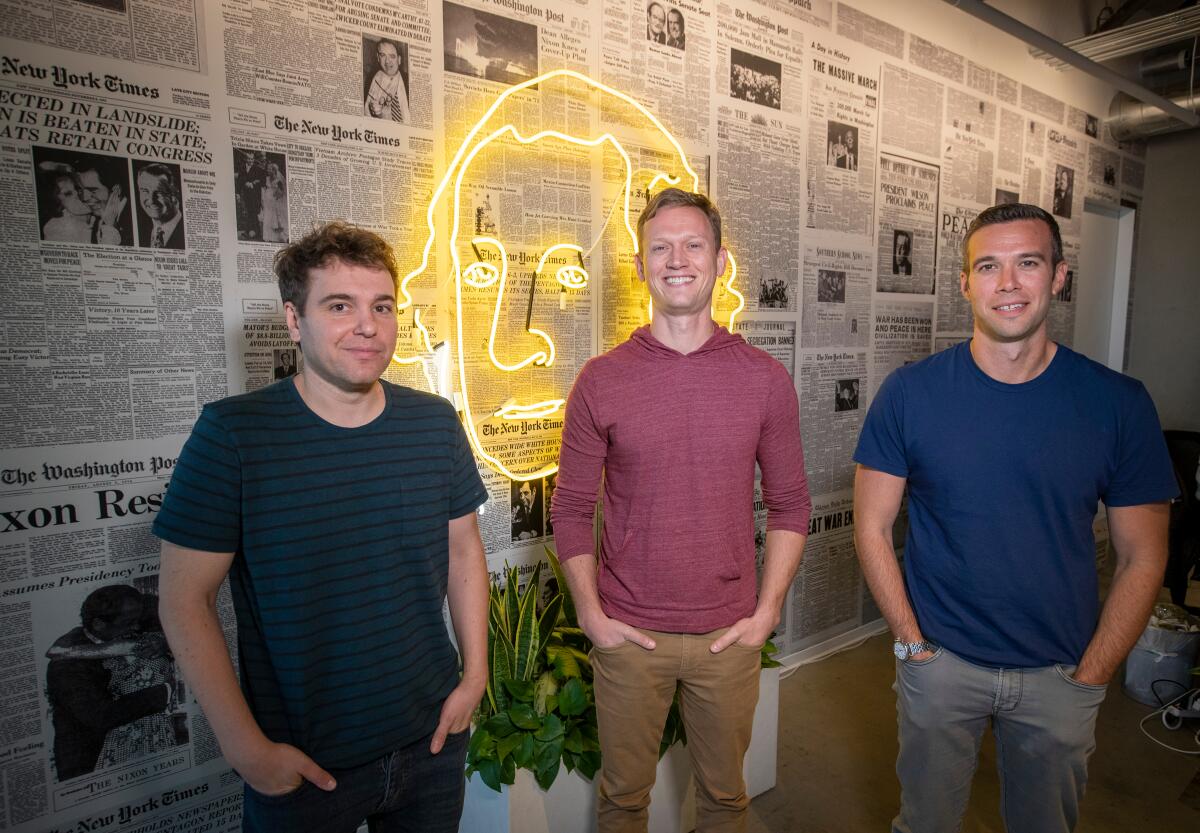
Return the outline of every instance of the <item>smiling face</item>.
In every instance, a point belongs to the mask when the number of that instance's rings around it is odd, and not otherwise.
[[[1051,297],[1061,290],[1066,278],[1067,262],[1053,263],[1053,243],[1050,230],[1043,221],[1027,219],[982,226],[969,238],[967,252],[970,272],[960,273],[960,288],[964,297],[970,302],[974,316],[975,338],[996,343],[1028,342],[1044,338]]]
[[[97,171],[92,169],[79,172],[79,178],[83,200],[89,207],[92,214],[99,216],[103,213],[110,195],[110,190],[101,180]]]
[[[639,278],[646,282],[653,301],[654,314],[668,318],[708,320],[711,316],[712,296],[717,277],[726,271],[726,249],[717,246],[713,229],[706,215],[701,209],[691,206],[673,206],[661,209],[645,223],[642,231],[643,249],[636,261]]]
[[[668,15],[668,34],[671,39],[678,40],[683,36],[684,26],[683,16],[678,10],[672,9]]]
[[[141,207],[150,218],[162,223],[167,223],[179,213],[179,202],[167,177],[142,170],[137,177],[138,196]]]
[[[380,69],[388,76],[393,76],[399,71],[400,61],[396,46],[387,41],[382,41],[377,48],[377,57]]]
[[[663,7],[657,3],[652,3],[647,8],[647,19],[650,32],[657,37],[663,33],[666,21],[666,16]]]
[[[342,391],[360,393],[371,389],[388,366],[396,343],[395,290],[391,275],[383,267],[370,267],[331,259],[322,266],[310,270],[309,289],[302,311],[291,300],[284,303],[290,337],[303,349],[305,361],[303,373]]]

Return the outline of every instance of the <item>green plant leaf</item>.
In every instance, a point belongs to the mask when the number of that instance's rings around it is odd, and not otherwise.
[[[509,698],[503,685],[504,681],[512,677],[514,664],[512,647],[502,633],[497,635],[493,642],[493,652],[491,672],[490,677],[496,702],[496,708],[498,712],[505,710],[508,706]]]
[[[594,724],[591,725],[585,724],[581,727],[584,743],[584,752],[590,751],[599,752],[600,748],[598,737]]]
[[[524,769],[528,769],[532,768],[536,746],[532,732],[521,732],[521,744],[516,749],[513,756],[513,760],[517,766]]]
[[[659,757],[661,759],[666,754],[667,750],[677,742],[686,744],[686,733],[680,710],[679,693],[677,689],[669,710],[660,744]]]
[[[479,758],[487,756],[493,748],[493,739],[490,733],[486,729],[481,727],[476,729],[470,738],[467,755],[469,760],[473,761]]]
[[[540,786],[544,789],[548,789],[557,776],[559,770],[563,747],[562,738],[558,738],[540,745],[535,756],[535,776]]]
[[[540,642],[536,611],[536,584],[531,580],[519,602],[519,616],[513,641],[514,655],[514,675],[519,679],[529,680],[533,678],[536,666],[537,653]],[[535,567],[535,576],[538,571]]]
[[[555,670],[560,677],[567,678],[580,676],[579,665],[566,646],[559,644],[552,638],[546,647],[546,655],[547,661]]]
[[[577,678],[571,678],[564,685],[558,695],[558,710],[565,716],[571,717],[583,714],[590,704],[583,683]]]
[[[535,693],[535,688],[532,682],[522,679],[510,678],[503,681],[504,687],[514,700],[527,703],[533,701]]]
[[[564,744],[564,759],[566,756],[566,751],[573,753],[582,753],[585,749],[585,740],[582,733],[578,727],[574,727],[569,733],[565,735]]]
[[[505,737],[512,734],[517,731],[509,716],[506,712],[501,712],[489,718],[484,723],[481,728],[493,736],[497,738]]]
[[[498,740],[495,745],[495,752],[497,759],[502,761],[509,756],[521,745],[524,735],[516,732]]]
[[[505,613],[503,592],[494,583],[490,589],[489,604],[489,627],[493,627],[499,632],[511,637],[510,631]]]
[[[487,759],[479,762],[476,771],[478,771],[485,784],[496,792],[501,792],[501,772],[499,760],[491,759]]]
[[[535,731],[535,739],[539,741],[548,742],[561,738],[564,732],[564,727],[560,718],[556,715],[552,713],[546,715],[540,728]],[[561,741],[559,745],[561,749]]]
[[[589,751],[583,753],[578,757],[577,768],[588,780],[594,779],[596,773],[600,767],[601,759],[599,751]]]
[[[507,632],[510,639],[515,645],[516,628],[519,620],[519,601],[517,593],[519,585],[518,572],[515,567],[508,567],[507,576],[504,590],[503,601],[504,615],[507,626]]]
[[[540,715],[544,715],[548,712],[554,710],[557,699],[555,695],[558,689],[558,683],[551,671],[547,670],[540,675],[533,687],[533,705],[536,712]]]
[[[546,546],[545,550],[547,557],[547,561],[556,579],[561,592],[564,597],[562,611],[568,623],[574,626],[578,621],[576,609],[566,580],[559,561],[555,553],[550,547]]]
[[[556,761],[553,767],[545,770],[539,770],[535,771],[535,778],[540,788],[549,791],[557,777],[560,768],[559,763]]]
[[[762,647],[761,651],[760,664],[761,668],[765,668],[782,667],[783,664],[773,659],[772,655],[778,652],[779,649],[771,639],[768,639]]]
[[[499,775],[501,782],[508,785],[512,785],[515,781],[515,774],[516,768],[513,757],[509,757],[500,762],[500,771]]]
[[[539,630],[539,636],[537,650],[539,654],[544,650],[548,641],[556,626],[562,606],[562,597],[561,593],[551,598],[547,603],[540,616],[538,624]]]
[[[514,703],[508,710],[507,714],[512,721],[514,725],[521,729],[533,730],[541,728],[542,723],[542,719],[536,714],[531,705],[524,703]]]

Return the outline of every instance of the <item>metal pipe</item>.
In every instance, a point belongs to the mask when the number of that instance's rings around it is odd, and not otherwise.
[[[1133,24],[1066,42],[1064,46],[1094,61],[1105,61],[1145,51],[1152,48],[1175,43],[1200,33],[1200,5],[1185,9],[1179,10]],[[1051,66],[1062,68],[1061,61],[1036,48],[1031,48],[1030,52],[1035,58],[1046,60]]]
[[[1189,127],[1200,126],[1200,115],[1188,110],[1132,81],[1104,66],[1088,59],[1042,33],[978,0],[946,0],[947,3],[1031,45],[1036,47],[1147,104],[1155,107]]]
[[[1186,129],[1184,126],[1158,108],[1150,106],[1118,91],[1110,104],[1108,117],[1105,122],[1114,138],[1121,143],[1149,138],[1154,136]],[[1181,107],[1200,111],[1200,96],[1192,97],[1186,92],[1175,97],[1174,102]]]

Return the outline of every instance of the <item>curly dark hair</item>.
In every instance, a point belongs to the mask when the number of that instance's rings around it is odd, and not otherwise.
[[[280,249],[274,257],[274,268],[282,301],[293,303],[299,314],[303,314],[309,287],[310,270],[324,266],[334,259],[345,263],[387,270],[398,292],[399,273],[392,248],[380,235],[342,220],[334,220],[316,228],[301,239]]]

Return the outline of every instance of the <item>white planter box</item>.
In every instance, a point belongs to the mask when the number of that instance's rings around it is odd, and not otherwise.
[[[531,773],[519,769],[514,786],[496,794],[476,775],[468,782],[460,833],[596,833],[596,786],[575,773],[561,771],[550,791],[541,791]],[[687,750],[676,745],[659,763],[656,783],[651,794],[649,833],[686,833],[695,827],[694,785]],[[763,670],[760,682],[760,695],[755,714],[752,741],[744,763],[744,770],[749,796],[756,796],[775,786],[778,728],[779,672],[778,668]]]

